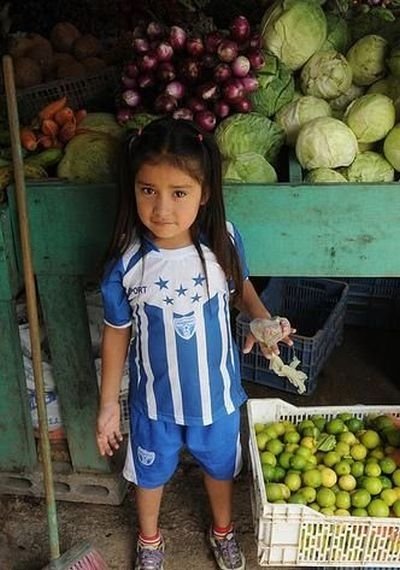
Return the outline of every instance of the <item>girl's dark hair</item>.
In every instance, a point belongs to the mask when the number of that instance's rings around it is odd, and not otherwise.
[[[200,183],[206,202],[201,206],[196,220],[191,229],[192,239],[204,265],[204,260],[200,245],[200,238],[205,241],[215,255],[227,278],[233,281],[236,296],[242,296],[243,280],[239,257],[227,229],[222,187],[221,156],[213,135],[203,132],[194,122],[182,119],[162,118],[151,122],[143,130],[128,137],[124,144],[121,157],[119,193],[119,207],[109,254],[109,258],[115,258],[126,250],[135,234],[140,240],[147,231],[138,215],[134,190],[134,182],[140,168],[146,163],[166,162],[184,171]]]

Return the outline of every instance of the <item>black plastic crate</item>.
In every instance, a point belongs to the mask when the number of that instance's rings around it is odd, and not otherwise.
[[[345,325],[359,326],[372,328],[391,329],[400,330],[400,279],[396,278],[343,278],[343,280],[349,284],[349,293],[345,321]]]
[[[318,375],[335,346],[342,342],[347,297],[349,288],[346,283],[328,279],[294,278],[271,278],[261,295],[261,299],[272,315],[286,316],[298,332],[293,336],[294,346],[290,348],[283,344],[280,345],[281,357],[285,363],[289,363],[295,353],[301,362],[298,368],[307,374],[306,389],[303,395],[310,395],[316,388]],[[269,362],[262,354],[257,344],[250,354],[243,354],[242,350],[249,327],[249,320],[240,313],[236,319],[236,337],[240,352],[242,378],[290,393],[298,393],[294,385],[284,377],[279,377],[269,369]]]

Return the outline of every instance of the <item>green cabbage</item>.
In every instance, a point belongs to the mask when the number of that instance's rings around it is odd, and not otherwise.
[[[88,113],[86,117],[79,123],[79,129],[83,129],[93,131],[105,133],[120,139],[125,136],[125,132],[124,128],[119,125],[114,115],[110,113],[102,112],[95,112],[91,113]]]
[[[341,53],[345,53],[350,43],[351,36],[347,20],[333,13],[326,13],[327,27],[327,36],[325,41],[320,50],[329,50],[333,49]]]
[[[314,53],[320,49],[326,38],[327,26],[325,15],[318,2],[314,0],[277,0],[265,13],[261,26],[261,32],[264,47],[275,55],[291,70],[299,69]]]
[[[277,182],[277,175],[275,170],[271,164],[262,156],[256,153],[250,152],[241,154],[232,159],[228,160],[224,165],[224,175],[223,177],[225,182],[260,183],[270,184]]]
[[[289,146],[294,146],[301,126],[314,118],[331,115],[331,111],[329,103],[322,99],[312,96],[301,96],[283,107],[276,115],[275,120],[285,131],[286,135],[286,141]]]
[[[305,182],[313,184],[324,183],[346,183],[347,179],[343,175],[336,171],[330,168],[318,168],[308,172],[305,178]]]
[[[265,62],[263,68],[256,72],[256,77],[260,87],[254,92],[250,96],[254,111],[262,114],[268,117],[273,115],[285,104],[292,100],[294,93],[294,80],[292,74],[285,65],[278,60],[274,55],[264,52]]]
[[[352,102],[346,110],[344,120],[355,134],[359,142],[367,143],[378,141],[384,138],[394,125],[396,112],[393,101],[385,95],[379,93],[365,94]]]
[[[390,182],[394,180],[394,170],[390,163],[381,155],[372,151],[366,151],[358,154],[353,162],[349,167],[345,169],[345,175],[349,182]]]
[[[281,127],[266,117],[258,113],[253,113],[243,114],[239,113],[230,116],[221,122],[217,127],[215,131],[215,137],[221,153],[225,159],[230,159],[247,152],[254,152],[263,156],[269,162],[273,165],[284,142],[285,134]]]
[[[302,167],[307,170],[311,170],[322,167],[333,168],[350,165],[353,161],[357,153],[358,149],[357,139],[352,131],[347,125],[340,121],[331,117],[320,117],[307,122],[300,130],[296,144],[296,155]]]
[[[384,156],[386,158],[396,171],[400,171],[400,123],[394,126],[388,134],[385,139],[383,147]]]
[[[302,69],[300,78],[301,88],[306,95],[312,95],[326,99],[331,99],[336,98],[345,93],[350,89],[352,82],[352,71],[350,66],[344,56],[335,50],[329,50],[325,51],[318,51],[309,59]]]
[[[338,97],[330,100],[329,103],[333,111],[344,111],[353,100],[363,95],[364,91],[363,87],[352,84],[347,91]]]
[[[385,61],[388,48],[388,43],[383,37],[371,34],[363,37],[356,42],[348,51],[346,57],[353,71],[353,82],[358,85],[370,85],[385,75],[386,71]]]

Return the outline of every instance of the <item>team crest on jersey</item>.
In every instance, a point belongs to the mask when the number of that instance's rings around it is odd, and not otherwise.
[[[192,313],[185,315],[180,315],[174,314],[173,316],[174,328],[176,332],[179,336],[185,340],[189,340],[193,336],[195,332],[195,316],[193,311]]]
[[[156,457],[155,452],[146,450],[138,446],[137,451],[138,458],[140,462],[141,463],[146,466],[151,466],[154,462]]]

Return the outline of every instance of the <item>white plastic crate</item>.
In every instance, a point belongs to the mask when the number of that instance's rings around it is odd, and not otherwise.
[[[341,412],[350,412],[360,418],[372,414],[392,414],[400,418],[400,406],[367,406],[363,405],[349,406],[297,407],[279,399],[249,399],[247,405],[249,429],[250,433],[249,446],[252,471],[253,475],[251,489],[252,507],[258,550],[258,561],[261,566],[306,566],[323,567],[400,568],[400,519],[394,518],[351,517],[325,516],[306,506],[293,504],[272,504],[267,501],[262,470],[254,427],[254,423],[265,423],[284,420],[289,420],[295,423],[314,415],[320,415],[329,419]]]

